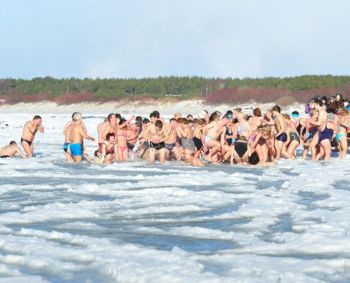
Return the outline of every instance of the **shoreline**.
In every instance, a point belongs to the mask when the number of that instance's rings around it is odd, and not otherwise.
[[[27,113],[58,114],[70,114],[76,111],[82,112],[84,114],[98,114],[119,113],[123,115],[127,115],[138,114],[147,115],[156,109],[165,115],[172,115],[178,112],[182,113],[183,115],[192,114],[194,115],[203,110],[208,110],[210,113],[218,110],[223,113],[229,109],[233,109],[239,107],[243,109],[247,112],[251,112],[255,107],[259,107],[262,111],[266,111],[274,105],[274,103],[257,103],[227,104],[209,105],[204,103],[200,100],[183,100],[185,101],[173,102],[156,102],[148,103],[132,102],[128,103],[112,102],[105,103],[87,102],[83,102],[75,104],[65,105],[59,105],[53,102],[43,101],[45,102],[8,104],[0,104],[0,112],[5,113]],[[299,110],[303,109],[304,105],[296,103],[288,106],[282,106],[283,111],[288,112],[295,110]]]

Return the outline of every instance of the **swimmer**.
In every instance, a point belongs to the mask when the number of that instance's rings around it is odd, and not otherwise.
[[[168,134],[163,126],[163,122],[160,120],[155,120],[153,124],[150,125],[147,130],[146,138],[149,142],[150,150],[149,159],[150,163],[154,162],[157,155],[159,156],[159,160],[161,164],[166,162],[165,161],[165,142],[168,138]]]
[[[281,155],[287,156],[286,155],[286,143],[288,139],[288,137],[286,131],[286,124],[285,119],[281,113],[281,108],[277,105],[275,105],[272,109],[272,113],[274,120],[276,132],[275,136],[276,142],[275,144],[276,148],[276,160],[280,159]]]
[[[69,140],[69,144],[70,142],[69,148],[74,162],[79,162],[82,160],[83,152],[83,139],[87,139],[93,141],[95,141],[95,139],[87,134],[84,130],[83,126],[82,125],[82,117],[81,113],[77,112],[73,116],[73,123],[69,129],[68,128]]]
[[[327,113],[324,108],[322,100],[317,100],[314,102],[314,106],[318,113],[318,117],[316,122],[310,120],[310,124],[318,127],[318,131],[314,136],[310,146],[312,151],[312,160],[319,160],[323,155],[325,160],[329,160],[331,155],[331,140],[333,136],[333,129],[328,127],[328,119]],[[317,143],[321,149],[319,153],[316,152],[316,147]]]
[[[39,115],[35,115],[32,121],[29,121],[25,123],[21,139],[21,143],[24,150],[28,157],[31,158],[33,155],[34,149],[33,142],[36,135],[37,131],[44,133],[44,128],[42,125],[42,119]]]
[[[341,159],[345,159],[348,149],[348,144],[347,135],[349,131],[350,127],[350,124],[349,113],[346,109],[342,108],[339,112],[339,116],[340,116],[338,121],[336,139],[339,145],[340,152],[339,157]]]
[[[169,123],[165,125],[165,129],[167,133],[168,138],[165,142],[165,148],[166,158],[168,161],[171,153],[172,153],[177,161],[181,160],[181,154],[179,150],[179,146],[177,144],[177,137],[178,139],[177,130],[177,122],[175,118],[171,118]]]
[[[71,152],[69,146],[70,142],[69,141],[69,130],[72,125],[74,121],[73,118],[78,112],[74,112],[72,115],[72,121],[67,122],[63,131],[64,136],[65,134],[65,139],[63,147],[64,153],[65,151],[66,160],[69,162],[73,162],[73,158],[71,154]],[[82,126],[85,132],[87,132],[86,128],[84,123],[82,121]]]
[[[209,120],[212,121],[203,128],[205,134],[204,138],[205,146],[209,151],[206,158],[209,162],[217,163],[219,159],[219,155],[221,155],[224,143],[225,137],[225,127],[228,122],[227,119],[221,121],[219,113],[215,112],[211,114]]]
[[[108,133],[102,145],[101,150],[101,152],[99,148],[95,153],[96,158],[97,156],[97,162],[100,163],[111,164],[113,161],[117,152],[117,147],[115,141],[115,134],[113,133]]]
[[[27,158],[26,157],[22,150],[18,147],[16,142],[14,141],[12,141],[9,143],[10,144],[5,146],[0,149],[0,158],[10,158],[16,156],[14,155],[18,155],[23,159]]]

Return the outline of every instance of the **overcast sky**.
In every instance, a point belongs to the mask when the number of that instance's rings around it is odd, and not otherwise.
[[[350,69],[350,1],[342,0],[171,0],[0,0],[0,78],[31,78],[40,76],[65,77],[136,77],[179,76],[195,75],[209,77],[240,77],[291,76],[307,74],[319,74],[350,75]]]

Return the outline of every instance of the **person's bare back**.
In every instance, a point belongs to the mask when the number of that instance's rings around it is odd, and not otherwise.
[[[17,145],[18,144],[14,141],[11,141],[9,144],[0,149],[0,158],[5,158],[14,157],[17,153],[22,159],[26,158],[25,154],[22,151]]]

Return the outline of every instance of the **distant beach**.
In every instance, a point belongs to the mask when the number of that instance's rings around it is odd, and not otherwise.
[[[259,107],[264,111],[271,108],[275,103],[260,103],[230,104],[209,105],[200,100],[184,100],[177,102],[155,102],[153,101],[149,103],[133,102],[124,103],[116,102],[101,103],[89,102],[83,102],[75,104],[65,105],[59,105],[53,102],[21,103],[9,105],[7,104],[0,105],[0,111],[4,113],[38,113],[45,114],[49,113],[64,114],[69,114],[78,111],[87,114],[97,114],[120,113],[124,115],[130,115],[135,114],[148,116],[153,110],[159,110],[162,115],[172,115],[177,112],[195,115],[204,109],[213,112],[217,110],[225,113],[228,109],[241,108],[246,112],[250,112],[255,107]],[[301,103],[295,103],[287,106],[282,106],[284,112],[290,112],[296,110],[302,111],[304,107]]]

